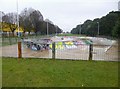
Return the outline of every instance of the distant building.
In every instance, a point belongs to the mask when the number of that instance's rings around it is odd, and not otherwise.
[[[120,0],[118,3],[118,11],[120,11]]]

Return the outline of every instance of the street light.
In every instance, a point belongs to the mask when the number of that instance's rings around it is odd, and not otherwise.
[[[97,33],[99,37],[99,22],[97,22],[98,26],[98,33]]]
[[[1,32],[2,30],[2,11],[0,11],[1,15],[0,18],[1,16]]]
[[[18,0],[17,1],[17,19],[18,31],[18,37],[20,37],[19,31],[20,33],[19,28],[19,20],[18,9]]]
[[[79,34],[81,34],[81,21],[80,24]]]
[[[49,33],[48,32],[48,21],[47,24],[47,37]]]
[[[55,25],[55,31],[56,29],[55,34],[57,37],[57,25]]]

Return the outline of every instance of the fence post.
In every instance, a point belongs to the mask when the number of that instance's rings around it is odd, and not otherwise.
[[[18,58],[21,58],[22,57],[22,53],[21,42],[18,42]]]
[[[93,56],[92,54],[93,52],[93,44],[90,44],[89,47],[89,60],[92,60]]]
[[[52,59],[55,59],[55,42],[53,42],[52,45]]]

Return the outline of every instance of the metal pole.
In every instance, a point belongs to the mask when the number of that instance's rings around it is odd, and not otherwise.
[[[1,32],[2,30],[2,10],[1,12]]]
[[[18,57],[19,58],[23,57],[22,56],[22,50],[21,43],[18,37]],[[19,19],[18,6],[18,0],[17,1],[17,19],[18,31],[18,36],[19,38],[20,36],[19,31],[20,33],[19,24]]]
[[[1,13],[1,24],[0,22],[1,26],[1,36],[3,39],[3,35],[2,24],[2,11],[0,11]],[[0,37],[0,41],[2,41],[3,43],[3,41]],[[2,54],[2,51],[1,52]]]
[[[18,9],[18,0],[17,1],[17,19],[18,31],[18,37],[20,37],[19,31],[20,33],[19,28],[19,20]]]
[[[79,34],[81,34],[81,21],[80,24],[80,29]]]
[[[93,44],[90,44],[89,47],[89,60],[92,60],[93,56],[92,54],[93,52]]]
[[[52,45],[52,59],[55,59],[55,51],[56,53],[55,48],[55,42],[53,42]]]
[[[48,35],[48,21],[47,23],[47,37]]]
[[[57,35],[57,26],[55,26],[56,30],[56,37]]]
[[[99,35],[99,22],[97,22],[98,24],[98,37]]]

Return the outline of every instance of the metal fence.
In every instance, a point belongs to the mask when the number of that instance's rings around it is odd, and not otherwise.
[[[89,47],[91,46],[87,45],[79,45],[77,46],[73,45],[75,46],[67,45],[68,46],[64,49],[60,49],[56,50],[55,54],[56,52],[56,59],[67,59],[80,60],[88,60],[89,58]],[[58,43],[57,45],[59,45]]]
[[[102,60],[115,61],[119,61],[119,60],[118,56],[119,58],[118,53],[118,44],[115,44],[111,45],[94,45],[93,48],[93,54],[92,52],[93,58],[91,59],[96,60]]]
[[[3,37],[0,39],[2,39],[0,43],[0,46],[5,46],[10,45],[17,44],[18,40],[17,36],[16,38],[12,38],[6,37],[7,38]]]
[[[81,60],[88,60],[89,56],[90,45],[86,45],[82,44],[83,45],[73,44],[73,42],[54,42],[52,43],[47,45],[41,44],[37,44],[37,45],[33,43],[27,43],[26,45],[26,43],[22,46],[24,46],[23,49],[24,49],[22,54],[24,55],[22,56],[27,57],[32,57],[30,56],[40,58],[45,58],[60,59],[66,59]],[[27,56],[25,55],[24,54],[27,54]],[[36,49],[37,47],[38,49],[38,50]]]
[[[57,42],[54,44],[55,43],[49,44],[49,48],[45,48],[46,46],[40,48],[43,48],[39,50],[35,50],[27,45],[23,42],[22,41],[21,48],[22,49],[21,52],[22,54],[20,55],[24,58],[43,58],[58,59],[62,59],[79,60],[100,60],[115,61],[119,61],[118,58],[118,45],[116,44],[109,46],[111,45],[92,45],[80,44],[76,44],[72,45],[68,43],[64,44],[59,43]],[[18,44],[14,44],[12,45],[0,47],[0,50],[2,50],[2,57],[16,57],[20,56],[17,54],[19,53],[18,48]],[[15,38],[14,42],[16,40]]]
[[[9,37],[5,36],[0,36],[0,40],[1,38],[0,42],[0,46],[7,46],[17,44],[18,40],[21,41],[23,40],[21,39],[29,38],[30,39],[34,39],[32,38],[37,39],[38,39],[46,37],[47,36],[41,35],[43,36],[39,35],[41,36],[37,35],[39,36],[28,36],[20,37],[14,36],[16,37],[11,37],[7,36]]]

